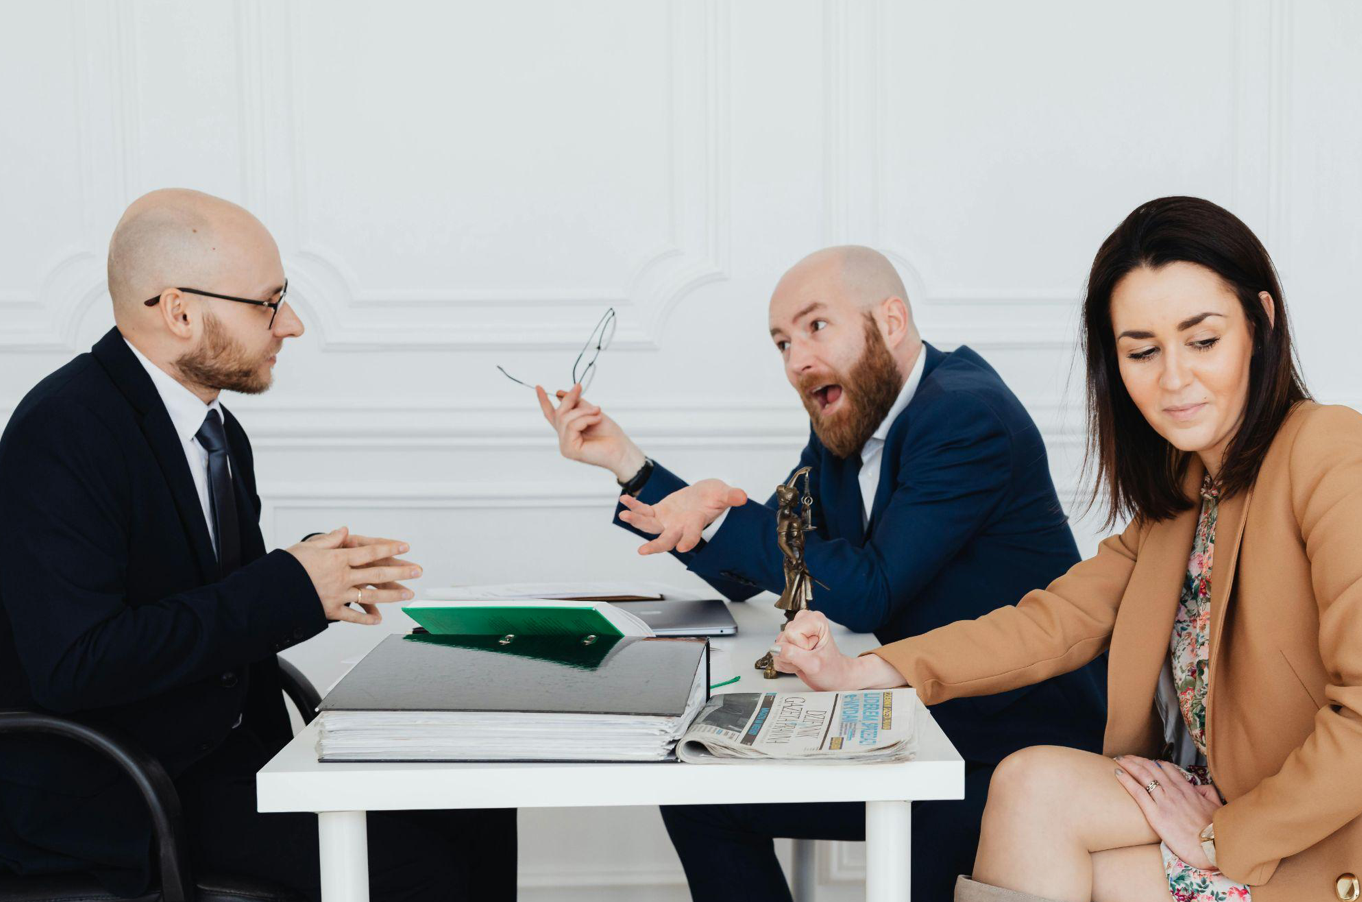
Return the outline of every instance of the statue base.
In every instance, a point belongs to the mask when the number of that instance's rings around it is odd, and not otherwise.
[[[764,679],[774,679],[781,675],[775,668],[773,654],[768,652],[757,660],[754,665],[755,669],[762,670]],[[781,632],[783,632],[784,628],[796,616],[797,612],[793,610],[785,610],[785,622],[781,627]]]

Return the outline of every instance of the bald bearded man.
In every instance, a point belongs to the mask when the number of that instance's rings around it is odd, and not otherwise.
[[[901,279],[887,258],[868,247],[827,248],[802,259],[780,279],[769,304],[770,339],[810,418],[811,434],[796,467],[811,467],[815,530],[807,535],[805,557],[815,582],[812,606],[835,621],[888,642],[982,614],[1060,576],[1079,558],[1054,488],[1041,436],[1024,408],[989,364],[966,346],[945,354],[920,339]],[[729,599],[742,601],[763,590],[779,593],[784,586],[783,557],[777,545],[775,499],[756,504],[740,490],[713,478],[690,485],[647,457],[614,421],[572,387],[555,407],[541,388],[540,407],[557,432],[563,456],[610,469],[624,490],[615,522],[651,539],[642,553],[670,552]],[[1099,751],[1105,718],[1104,662],[1022,691],[937,705],[931,711],[966,760],[966,801],[914,805],[912,887],[915,899],[950,899],[957,874],[971,873],[989,778],[999,760],[1023,746],[1049,743]],[[674,806],[662,810],[695,899],[789,900],[771,837],[864,839],[864,805],[829,805]]]
[[[0,445],[0,708],[45,709],[130,738],[163,765],[180,795],[195,873],[258,878],[320,898],[316,817],[256,813],[254,775],[291,737],[275,653],[322,632],[330,622],[378,623],[379,605],[412,597],[399,580],[418,577],[420,568],[396,556],[409,550],[403,542],[352,535],[344,528],[266,554],[250,442],[219,396],[223,389],[255,394],[269,388],[277,353],[305,329],[285,298],[287,284],[276,243],[255,216],[229,202],[190,190],[163,190],[141,197],[128,208],[109,243],[108,282],[116,326],[92,348],[40,382],[14,410]],[[26,875],[86,870],[119,895],[148,890],[155,866],[151,820],[137,789],[106,759],[63,738],[7,737],[0,742],[0,869]],[[494,899],[515,897],[515,811],[370,815],[369,849],[374,899]]]

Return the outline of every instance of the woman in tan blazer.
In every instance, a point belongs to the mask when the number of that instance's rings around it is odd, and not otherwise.
[[[1114,519],[1130,517],[1131,525],[1051,585],[976,620],[957,622],[852,659],[837,652],[822,614],[803,612],[782,635],[777,664],[819,690],[913,686],[924,703],[1002,692],[1070,671],[1109,651],[1109,716],[1103,756],[1055,746],[1025,749],[1000,763],[990,788],[973,879],[960,878],[956,900],[1011,900],[1353,902],[1362,870],[1362,415],[1347,408],[1310,402],[1295,368],[1280,288],[1267,253],[1242,221],[1212,203],[1192,198],[1163,198],[1137,208],[1104,243],[1093,265],[1084,312],[1091,456]]]

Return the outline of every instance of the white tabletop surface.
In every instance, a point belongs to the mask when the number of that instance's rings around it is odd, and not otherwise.
[[[964,796],[963,761],[920,702],[916,705],[920,744],[915,761],[851,766],[770,764],[574,763],[319,763],[316,758],[317,723],[301,731],[257,776],[257,798],[259,811],[345,811],[503,807],[585,807],[627,805],[959,799]],[[764,593],[753,601],[729,605],[740,628],[737,636],[712,639],[711,679],[715,684],[738,674],[742,679],[714,692],[796,691],[804,686],[792,675],[766,681],[752,663],[768,648],[784,616],[770,605],[773,597]],[[838,627],[835,632],[839,646],[849,654],[877,646],[873,635],[851,633]]]

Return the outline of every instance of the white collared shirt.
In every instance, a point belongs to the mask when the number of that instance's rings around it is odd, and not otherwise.
[[[212,514],[208,466],[208,450],[199,443],[195,436],[202,426],[210,410],[217,410],[219,416],[225,418],[218,398],[207,404],[173,377],[153,363],[125,338],[125,342],[148,373],[170,417],[174,429],[181,442],[202,508],[209,534],[211,546],[216,550],[217,544]]]
[[[858,479],[861,491],[863,506],[862,527],[867,526],[874,506],[881,469],[883,450],[889,432],[894,422],[911,401],[925,369],[926,350],[924,345],[920,349],[915,363],[898,396],[883,420],[863,446],[860,452],[862,463]]]
[[[889,432],[894,422],[912,400],[925,369],[926,350],[925,343],[919,350],[915,363],[891,408],[872,435],[860,449],[862,464],[858,478],[862,500],[862,527],[867,526],[874,506],[882,465],[882,453]],[[705,541],[711,541],[726,519],[728,511],[726,510],[701,532]]]

